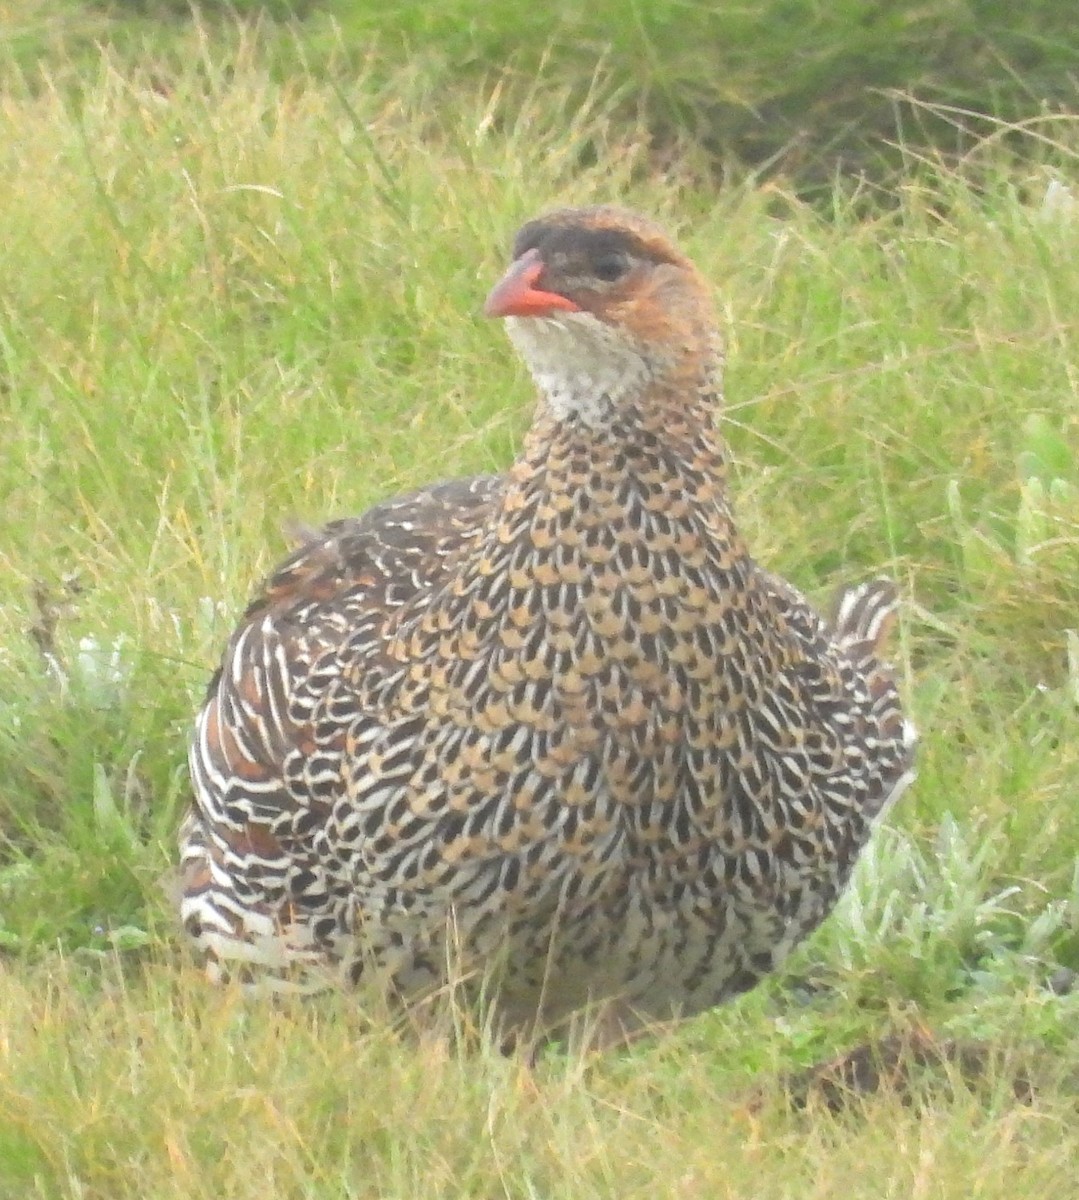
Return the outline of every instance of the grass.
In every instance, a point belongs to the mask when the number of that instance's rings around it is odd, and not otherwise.
[[[1079,751],[1076,733],[1079,680],[1079,353],[1079,123],[1048,119],[1019,141],[1004,127],[951,172],[910,156],[902,182],[882,205],[838,184],[826,213],[779,186],[707,187],[694,155],[659,159],[647,128],[616,119],[600,88],[582,109],[571,86],[519,93],[465,80],[434,103],[422,72],[368,73],[346,82],[272,70],[264,41],[237,25],[225,49],[192,27],[162,90],[156,60],[108,46],[81,66],[79,95],[58,86],[0,91],[0,228],[4,229],[0,329],[0,1196],[81,1197],[1067,1196],[1075,1194],[1074,1063],[1079,1042],[1079,996],[1066,985],[1079,964]],[[898,653],[923,741],[919,782],[863,864],[842,909],[779,977],[743,1000],[625,1053],[594,1059],[567,1048],[528,1068],[487,1048],[459,1055],[437,1036],[410,1037],[354,996],[272,1006],[205,989],[177,934],[163,889],[186,787],[183,760],[191,715],[237,611],[282,550],[281,520],[351,512],[427,479],[504,467],[529,420],[530,388],[497,327],[476,316],[517,223],[545,206],[613,197],[659,215],[713,279],[729,342],[727,432],[735,454],[738,513],[759,557],[823,600],[837,583],[884,571],[899,577],[908,600]],[[889,1089],[839,1114],[787,1105],[789,1073],[885,1030],[924,1028],[991,1047],[987,1077],[969,1086],[946,1072],[920,1082],[910,1104]],[[1016,1099],[1010,1081],[1030,1064],[1040,1083],[1032,1102]]]
[[[17,1059],[0,1095],[7,1194],[180,1197],[554,1197],[943,1196],[1069,1195],[1074,1165],[1073,1103],[1049,1094],[1028,1107],[1015,1102],[1001,1078],[976,1091],[929,1087],[913,1106],[887,1094],[840,1120],[819,1111],[792,1113],[774,1096],[761,1097],[730,1068],[750,1038],[761,1068],[775,1070],[786,1058],[782,1039],[759,1012],[737,1011],[707,1034],[654,1043],[593,1067],[567,1056],[534,1070],[492,1054],[450,1056],[440,1042],[405,1043],[389,1031],[367,1029],[351,1004],[330,1001],[321,1009],[255,1008],[205,994],[185,978],[157,976],[134,992],[117,980],[93,1003],[73,992],[71,969],[7,995],[2,1012],[7,1036],[31,1040],[37,1052]]]
[[[665,157],[679,156],[690,143],[713,179],[739,174],[741,163],[825,200],[836,171],[890,179],[898,164],[897,141],[955,156],[990,129],[992,116],[1016,123],[1071,109],[1079,70],[1079,39],[1069,6],[1056,0],[955,0],[930,4],[917,0],[835,0],[827,5],[801,0],[758,0],[737,4],[698,0],[552,0],[540,5],[521,0],[478,6],[470,0],[399,0],[390,6],[365,0],[16,0],[16,18],[0,36],[0,65],[28,91],[55,85],[79,95],[102,41],[153,65],[159,87],[199,71],[206,41],[185,18],[194,10],[220,64],[236,51],[236,15],[260,44],[263,66],[281,82],[301,72],[342,83],[371,71],[382,82],[410,75],[433,93],[486,83],[518,96],[537,85],[568,88],[579,103],[596,80],[623,120],[638,116]]]

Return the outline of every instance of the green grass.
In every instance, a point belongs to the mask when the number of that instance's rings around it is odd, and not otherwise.
[[[405,1040],[384,1028],[371,1031],[348,1002],[270,1008],[239,1004],[235,996],[209,998],[187,978],[157,974],[134,991],[116,979],[93,1002],[78,994],[70,967],[14,985],[0,1001],[5,1036],[34,1048],[16,1059],[0,1088],[0,1152],[7,1195],[177,1197],[522,1197],[792,1197],[969,1196],[993,1198],[1074,1194],[1074,1101],[1050,1092],[1029,1105],[1017,1104],[1006,1083],[1010,1060],[1002,1055],[997,1076],[977,1088],[927,1086],[911,1106],[888,1093],[838,1119],[818,1109],[793,1113],[773,1094],[760,1094],[744,1065],[748,1040],[760,1072],[775,1072],[787,1061],[786,1036],[757,1009],[740,1008],[701,1034],[654,1042],[629,1054],[590,1064],[566,1055],[535,1068],[487,1052],[455,1057],[440,1040]]]
[[[826,213],[778,185],[708,187],[693,155],[661,161],[646,128],[615,118],[601,92],[581,111],[572,89],[461,82],[434,102],[422,71],[375,72],[333,84],[316,73],[280,75],[263,39],[236,26],[221,45],[187,27],[163,95],[156,61],[114,47],[81,62],[79,91],[15,86],[0,94],[0,438],[0,1197],[1073,1196],[1075,1061],[1079,1040],[1079,997],[1046,986],[1079,965],[1079,417],[1079,206],[1050,181],[1079,188],[1079,120],[1045,122],[1022,140],[1005,128],[947,173],[909,157],[903,180],[881,205],[840,184]],[[920,780],[862,866],[843,908],[779,978],[735,1004],[619,1055],[552,1052],[533,1071],[486,1048],[458,1055],[444,1037],[407,1037],[361,996],[270,1006],[206,990],[182,946],[162,887],[186,790],[183,758],[192,713],[237,611],[283,550],[280,522],[351,512],[428,479],[504,467],[529,421],[530,387],[498,328],[477,315],[517,223],[547,205],[614,198],[652,212],[673,228],[714,283],[729,342],[727,433],[736,457],[737,512],[759,557],[823,600],[839,582],[891,572],[908,597],[898,654],[923,742]],[[788,1073],[888,1029],[923,1027],[990,1045],[994,1065],[979,1085],[930,1078],[908,1106],[888,1090],[837,1116],[784,1104]],[[1040,1082],[1032,1103],[1015,1100],[1008,1081],[1029,1060]]]
[[[218,66],[232,57],[243,40],[257,40],[265,69],[281,82],[305,71],[325,81],[348,81],[364,70],[383,82],[408,76],[432,94],[498,81],[509,95],[521,96],[533,88],[568,88],[577,101],[596,86],[624,119],[640,116],[659,155],[679,159],[691,145],[702,169],[725,180],[745,164],[825,200],[836,170],[890,180],[899,160],[895,143],[925,146],[952,157],[989,129],[993,116],[1012,122],[1035,121],[1074,108],[1075,79],[1079,73],[1079,31],[1069,4],[1056,0],[936,0],[833,0],[828,5],[805,0],[617,0],[475,3],[469,0],[192,0],[16,0],[14,18],[0,34],[0,66],[26,90],[59,87],[78,96],[102,41],[145,63],[162,89],[204,70],[207,42]],[[241,34],[236,17],[248,18]]]

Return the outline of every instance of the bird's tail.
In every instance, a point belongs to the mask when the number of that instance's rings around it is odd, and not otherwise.
[[[879,578],[859,585],[842,589],[837,596],[831,622],[838,642],[846,648],[867,651],[874,656],[880,656],[884,651],[890,635],[896,624],[899,600],[897,588],[891,580]]]
[[[856,664],[868,689],[881,738],[890,748],[890,764],[878,796],[868,809],[870,818],[876,822],[887,812],[915,777],[914,761],[917,733],[915,726],[903,713],[893,670],[887,660],[887,641],[897,622],[899,599],[895,585],[888,579],[875,579],[863,584],[841,590],[836,599],[832,623],[835,638],[850,660]]]

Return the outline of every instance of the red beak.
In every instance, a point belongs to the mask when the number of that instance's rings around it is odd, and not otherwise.
[[[544,291],[534,286],[543,273],[544,265],[537,250],[531,248],[511,264],[506,273],[490,292],[484,307],[484,315],[498,318],[510,316],[526,317],[547,316],[557,311],[580,311],[578,305],[558,293]]]

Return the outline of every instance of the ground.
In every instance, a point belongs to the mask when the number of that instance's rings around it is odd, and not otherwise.
[[[1079,341],[1079,122],[1058,118],[989,139],[950,169],[910,157],[901,176],[869,204],[855,183],[838,182],[826,208],[781,181],[716,184],[600,105],[567,114],[556,90],[509,94],[495,75],[431,102],[420,77],[337,79],[274,69],[258,39],[231,35],[226,50],[189,28],[165,56],[106,47],[81,65],[79,95],[44,82],[0,92],[0,393],[0,1195],[56,1197],[1073,1196],[1079,1006],[1079,741]],[[206,988],[177,931],[165,887],[187,785],[183,759],[192,714],[236,613],[285,547],[281,523],[344,514],[431,479],[504,467],[529,421],[531,389],[497,325],[478,316],[518,222],[548,206],[616,199],[670,225],[713,282],[728,341],[726,432],[736,460],[736,510],[757,556],[823,602],[837,584],[890,573],[906,598],[895,654],[922,740],[920,776],[863,862],[847,901],[783,974],[739,1002],[613,1055],[553,1046],[534,1063],[498,1054],[472,1014],[447,1009],[417,1034],[361,995],[272,1004]],[[834,1089],[801,1099],[810,1065],[895,1035],[877,1092],[836,1105]]]

